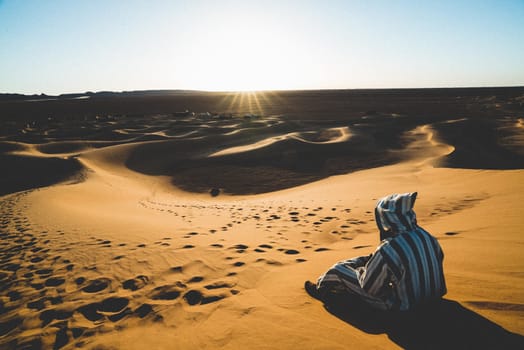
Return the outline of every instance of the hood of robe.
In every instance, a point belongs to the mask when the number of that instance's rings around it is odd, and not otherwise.
[[[416,215],[413,209],[417,195],[417,191],[412,193],[394,194],[389,195],[379,200],[375,209],[375,217],[377,225],[380,231],[380,239],[382,240],[394,237],[404,232],[409,232],[417,227]]]

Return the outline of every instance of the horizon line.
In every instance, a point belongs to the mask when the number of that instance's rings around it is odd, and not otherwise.
[[[422,90],[469,89],[511,88],[524,88],[524,84],[519,85],[495,85],[469,86],[465,85],[455,86],[443,86],[413,87],[393,87],[367,88],[321,88],[315,89],[311,88],[301,89],[287,89],[233,90],[217,90],[195,89],[168,89],[153,89],[119,90],[101,90],[93,91],[89,90],[80,92],[64,92],[56,94],[49,94],[44,92],[36,93],[4,92],[0,92],[0,95],[46,96],[57,97],[65,95],[81,95],[107,93],[121,94],[128,93],[151,92],[176,92],[199,93],[236,93],[281,92],[296,92],[319,91],[347,91],[351,90],[355,91],[364,90],[374,91],[381,90]]]

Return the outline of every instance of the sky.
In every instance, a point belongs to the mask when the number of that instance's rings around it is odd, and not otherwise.
[[[175,1],[124,1],[0,0],[0,92],[54,94],[93,91],[121,91],[155,89],[170,89],[242,91],[300,89],[337,89],[483,86],[524,86],[524,0],[429,1],[375,0],[322,0],[207,1],[201,0]]]

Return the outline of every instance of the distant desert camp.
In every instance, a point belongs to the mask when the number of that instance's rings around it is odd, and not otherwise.
[[[0,347],[4,349],[173,349],[278,349],[503,348],[521,348],[524,331],[524,251],[522,247],[524,175],[524,88],[289,91],[257,93],[156,92],[112,93],[30,97],[3,95],[0,104],[0,194]],[[389,322],[382,313],[360,314],[354,310],[332,310],[308,295],[303,288],[305,280],[314,280],[336,261],[373,253],[380,241],[373,211],[378,199],[388,194],[418,191],[416,209],[418,223],[437,238],[445,253],[444,268],[448,291],[440,308],[435,313]]]

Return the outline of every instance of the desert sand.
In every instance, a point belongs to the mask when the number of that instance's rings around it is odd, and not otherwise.
[[[289,92],[260,95],[224,95],[209,103],[207,94],[176,97],[179,102],[148,113],[128,114],[119,102],[98,104],[86,98],[50,105],[56,101],[0,102],[2,114],[0,200],[0,348],[5,349],[223,349],[408,349],[524,348],[524,133],[524,89],[472,90],[340,93]],[[329,308],[307,295],[303,288],[305,280],[313,280],[338,260],[372,253],[380,241],[372,213],[377,200],[385,194],[418,191],[416,210],[419,224],[439,239],[444,251],[448,292],[438,310],[414,315],[387,315]],[[167,108],[187,108],[189,113],[166,113]]]

